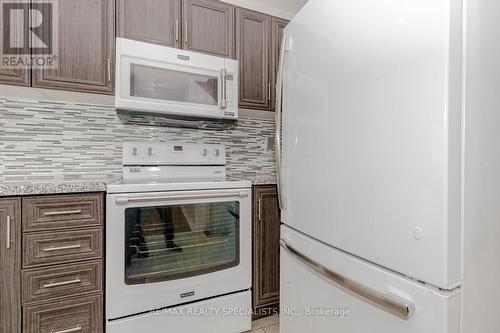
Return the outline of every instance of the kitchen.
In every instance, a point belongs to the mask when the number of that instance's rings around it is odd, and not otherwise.
[[[137,332],[287,332],[497,332],[500,327],[495,311],[500,305],[500,262],[495,261],[500,245],[495,236],[500,234],[500,176],[500,118],[497,88],[500,84],[499,45],[493,35],[500,27],[494,14],[500,5],[488,0],[411,1],[239,0],[1,0],[3,62],[0,68],[0,333]]]

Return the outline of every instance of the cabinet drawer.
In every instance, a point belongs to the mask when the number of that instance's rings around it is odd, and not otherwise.
[[[88,296],[46,304],[33,306],[27,306],[24,308],[23,321],[23,331],[31,333],[99,333],[103,332],[102,321],[102,297],[100,293],[95,295]]]
[[[23,268],[34,267],[44,265],[66,263],[76,261],[101,258],[102,252],[102,232],[100,228],[91,228],[93,229],[69,231],[28,234],[23,234]]]
[[[102,281],[101,277],[102,271],[102,263],[100,259],[96,261],[60,266],[52,268],[41,268],[22,271],[23,298],[23,302],[27,303],[48,300],[91,292],[97,292],[102,290]]]
[[[54,229],[72,228],[86,226],[97,226],[102,224],[102,207],[103,203],[102,198],[102,194],[98,193],[92,194],[72,194],[23,198],[22,204],[23,216],[23,232],[36,231],[44,231]]]

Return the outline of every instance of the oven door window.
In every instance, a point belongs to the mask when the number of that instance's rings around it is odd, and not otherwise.
[[[130,69],[130,96],[144,98],[206,105],[213,106],[218,106],[218,76],[211,76],[180,71],[137,64],[132,63]]]
[[[213,203],[175,205],[138,208],[129,208],[125,210],[125,284],[130,285],[141,284],[165,281],[195,276],[230,268],[239,264],[239,202],[218,202]]]

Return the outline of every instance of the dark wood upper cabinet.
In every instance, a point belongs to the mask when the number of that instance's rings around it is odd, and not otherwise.
[[[28,69],[11,69],[13,70],[0,69],[0,84],[20,85],[23,86],[30,86],[31,80],[31,71]]]
[[[181,0],[117,0],[117,36],[171,47],[181,47]]]
[[[284,30],[289,21],[274,17],[272,18],[271,39],[271,68],[270,72],[271,80],[270,78],[271,86],[271,109],[274,110],[276,101],[276,89],[277,73],[279,61],[281,44]]]
[[[0,199],[0,333],[21,333],[21,320],[22,316],[21,311],[21,210],[19,198]]]
[[[279,243],[280,237],[280,221],[277,189],[275,185],[265,186],[255,186],[253,194],[253,307],[255,312],[262,308],[271,307],[277,305],[279,301],[279,288],[280,280],[279,271],[280,247]]]
[[[57,38],[58,42],[57,54],[58,58],[58,65],[56,69],[40,70],[32,69],[33,86],[36,87],[112,94],[113,90],[114,44],[114,19],[115,15],[114,0],[65,0],[58,2],[57,18],[59,26]]]
[[[20,85],[25,86],[29,86],[31,83],[31,72],[29,68],[27,69],[0,69],[0,84]],[[20,42],[19,38],[16,38],[17,34],[14,33],[13,40],[9,40],[10,44],[16,45]],[[4,54],[3,51],[5,49],[2,44],[2,50],[1,54],[5,56],[11,56],[11,54]],[[4,40],[4,36],[0,36],[4,44],[8,40]],[[9,3],[16,2],[22,3],[18,0],[16,1],[9,1]],[[24,38],[27,36],[23,36]]]
[[[280,45],[284,27],[289,21],[215,0],[66,0],[58,2],[57,18],[58,22],[57,41],[57,67],[53,69],[24,69],[0,70],[0,84],[8,84],[105,94],[113,94],[115,70],[115,16],[116,18],[116,36],[151,43],[239,60],[239,107],[263,110],[275,110],[275,87]]]
[[[271,22],[271,17],[261,13],[241,8],[236,8],[236,52],[240,67],[239,84],[239,107],[269,110],[271,97],[270,94],[271,89],[269,71],[269,45]]]
[[[183,49],[210,54],[223,57],[234,58],[234,6],[215,0],[184,0],[182,9],[183,21]]]

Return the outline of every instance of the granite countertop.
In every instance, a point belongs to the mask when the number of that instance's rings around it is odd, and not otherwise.
[[[103,179],[101,180],[71,180],[73,181],[57,180],[29,181],[0,183],[0,196],[16,196],[33,195],[52,194],[75,193],[102,192],[106,191],[106,184],[117,179]]]
[[[253,185],[270,185],[277,184],[277,180],[276,177],[272,176],[257,176],[252,179],[251,180]]]
[[[5,196],[16,196],[33,195],[52,194],[75,193],[102,192],[106,192],[106,185],[117,180],[117,178],[108,179],[82,180],[51,180],[35,181],[37,180],[16,182],[10,181],[5,183],[0,183],[0,197]],[[265,185],[276,184],[276,178],[271,176],[258,176],[251,179],[253,185]]]

